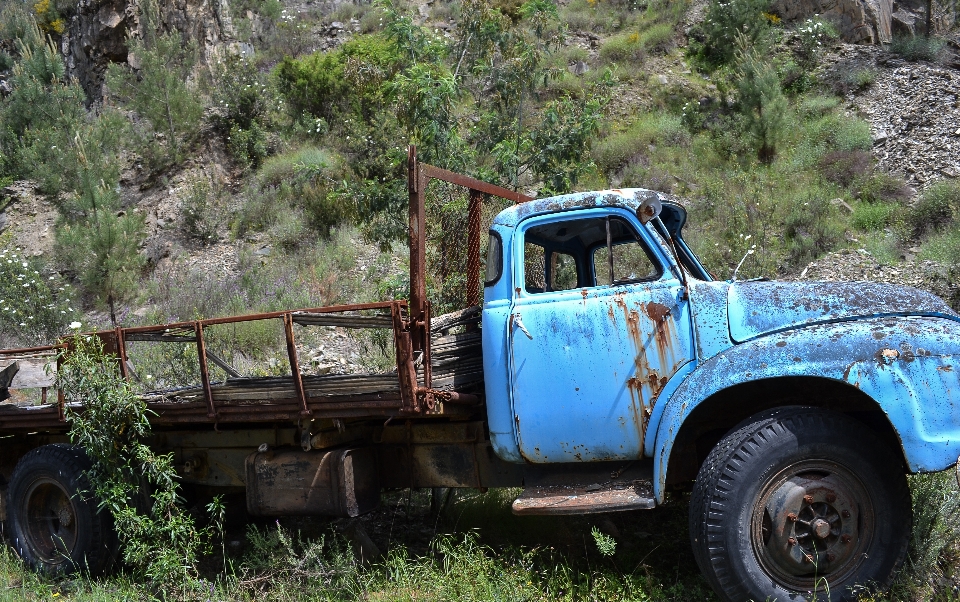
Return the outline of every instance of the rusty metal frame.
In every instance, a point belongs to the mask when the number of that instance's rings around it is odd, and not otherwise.
[[[478,305],[480,301],[479,275],[482,200],[486,196],[495,196],[518,203],[533,201],[533,197],[422,162],[417,159],[416,147],[411,145],[408,150],[409,234],[410,256],[410,306],[412,338],[415,350],[421,350],[428,342],[424,319],[426,308],[426,250],[425,195],[427,186],[431,178],[468,188],[470,197],[468,223],[468,256],[467,261],[468,305]]]
[[[283,421],[299,421],[305,417],[390,416],[432,413],[447,413],[470,412],[467,407],[480,402],[478,396],[462,393],[434,390],[430,352],[431,307],[426,295],[426,241],[425,192],[431,178],[468,188],[470,197],[468,223],[468,304],[480,304],[480,251],[482,202],[489,195],[519,203],[530,201],[532,197],[418,161],[415,147],[411,146],[408,153],[410,264],[410,299],[287,310],[127,328],[115,327],[110,331],[82,334],[99,336],[110,351],[116,353],[121,374],[126,379],[133,377],[127,361],[127,341],[196,343],[203,401],[172,404],[148,402],[158,424]],[[300,372],[293,327],[295,314],[341,313],[361,310],[388,310],[394,335],[399,392],[370,395],[360,393],[310,398]],[[210,379],[204,329],[210,326],[260,320],[281,319],[283,326],[295,397],[265,406],[253,407],[217,398]],[[18,429],[50,428],[63,423],[65,403],[62,392],[58,392],[58,406],[17,413],[0,414],[0,427]],[[68,337],[54,345],[0,351],[0,356],[70,349]],[[422,387],[417,374],[417,364],[422,362]]]

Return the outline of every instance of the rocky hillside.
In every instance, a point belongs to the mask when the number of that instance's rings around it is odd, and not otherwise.
[[[367,3],[203,0],[143,2],[84,0],[57,13],[33,11],[65,62],[64,81],[77,81],[90,116],[115,112],[127,127],[116,151],[115,189],[117,213],[138,218],[136,285],[116,294],[125,323],[247,311],[267,306],[364,300],[403,293],[403,248],[387,213],[364,214],[362,199],[389,198],[388,181],[402,175],[392,154],[412,138],[434,144],[402,95],[387,98],[381,90],[396,90],[414,74],[387,43],[400,31],[440,50],[429,68],[457,83],[456,102],[436,108],[458,150],[436,157],[470,157],[472,163],[448,165],[536,193],[615,186],[645,186],[674,193],[691,205],[694,244],[717,275],[725,278],[751,244],[764,243],[742,272],[751,275],[895,280],[957,298],[950,248],[960,203],[951,199],[925,223],[916,223],[928,192],[960,178],[960,74],[953,12],[938,1],[932,25],[940,36],[913,54],[896,46],[922,30],[924,2],[836,2],[819,15],[820,2],[777,0],[757,19],[767,33],[750,42],[775,56],[772,73],[741,55],[711,55],[710,2],[681,3],[566,0],[532,20],[516,3],[495,2],[497,11],[485,13],[476,3],[434,2],[373,6]],[[6,163],[0,197],[0,244],[20,251],[81,288],[87,324],[106,325],[110,320],[106,302],[76,263],[62,263],[65,226],[80,228],[68,206],[83,190],[53,187]],[[126,81],[147,81],[149,40],[171,34],[197,52],[184,83],[204,109],[189,134],[150,120],[147,107],[116,87]],[[498,97],[504,49],[485,56],[475,36],[486,18],[525,42],[543,79],[515,97]],[[496,121],[514,118],[532,145],[541,116],[553,115],[578,150],[555,158],[563,177],[552,182],[548,168],[535,166],[529,147],[510,150],[498,137]],[[785,120],[773,142],[759,142],[746,98],[765,78],[777,78]],[[314,77],[310,60],[333,60],[323,68],[344,78],[310,94],[336,91],[329,101],[296,96],[296,86]],[[7,104],[17,97],[17,41],[4,39],[0,89]],[[179,299],[175,291],[202,282],[211,287],[200,299]],[[251,115],[233,116],[230,98],[260,105]],[[175,148],[181,134],[183,150],[158,159],[152,152]],[[439,250],[452,243],[438,233],[432,243]],[[451,293],[441,277],[437,294]],[[146,44],[132,52],[131,37]],[[283,79],[298,68],[300,80]],[[511,160],[526,166],[511,173]]]

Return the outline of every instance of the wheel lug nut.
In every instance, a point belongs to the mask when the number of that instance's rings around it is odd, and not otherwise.
[[[787,519],[792,522],[796,522],[798,519],[797,514],[791,512],[787,514]]]
[[[847,534],[845,534],[841,536],[840,541],[845,544],[849,543],[851,540],[851,536]]]
[[[833,562],[835,559],[836,558],[835,554],[831,553],[826,554],[826,558],[827,562]]]
[[[797,544],[797,542],[795,538],[792,537],[788,539],[788,543],[792,546]]]
[[[849,510],[844,510],[841,512],[841,516],[844,518],[850,518],[850,514]]]
[[[836,499],[836,495],[833,493],[830,493],[826,494],[825,498],[828,503],[834,503]]]
[[[804,495],[803,499],[807,504],[811,504],[815,501],[812,495],[806,494],[808,495]]]

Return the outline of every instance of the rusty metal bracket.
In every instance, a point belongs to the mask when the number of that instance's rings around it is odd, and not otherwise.
[[[294,387],[300,403],[301,408],[300,417],[308,417],[313,414],[308,405],[308,401],[306,396],[300,371],[293,330],[293,321],[291,313],[285,313],[283,317],[285,336],[288,355]]]
[[[218,417],[215,405],[209,376],[203,331],[203,325],[201,321],[194,322],[194,328],[198,353],[199,368],[202,385],[207,404],[207,418],[217,421]]]
[[[392,309],[397,368],[401,397],[403,404],[401,411],[405,413],[420,413],[421,410],[417,393],[417,384],[416,369],[414,363],[414,353],[410,329],[404,322],[401,310],[401,305],[397,302]]]

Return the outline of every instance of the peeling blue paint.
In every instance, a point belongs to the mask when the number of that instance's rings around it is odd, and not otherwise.
[[[662,503],[669,460],[676,435],[697,407],[716,393],[742,383],[797,376],[826,379],[862,392],[883,412],[897,434],[907,466],[913,472],[940,470],[955,462],[960,450],[960,318],[940,298],[916,289],[871,283],[705,282],[689,274],[689,270],[708,278],[694,259],[683,283],[670,245],[651,224],[641,225],[633,212],[653,191],[624,190],[576,194],[535,201],[506,209],[492,225],[503,241],[505,267],[499,281],[485,290],[483,341],[488,415],[493,446],[498,456],[513,462],[582,462],[653,457],[655,473],[654,494]],[[533,226],[608,216],[629,222],[662,270],[654,280],[602,286],[590,283],[565,290],[528,290],[524,285],[524,232]],[[585,268],[578,263],[578,277],[583,281]]]

